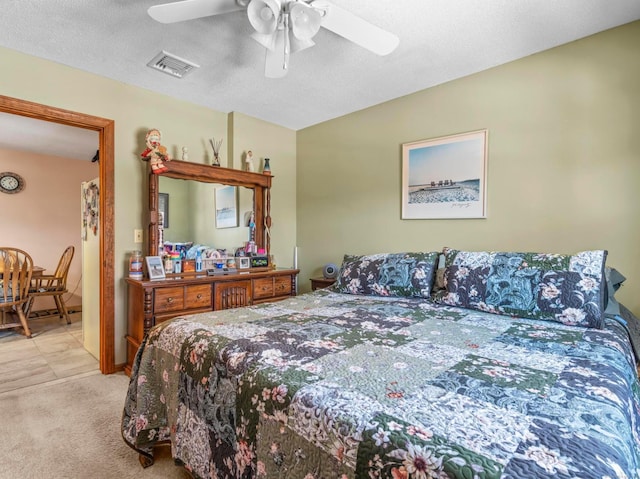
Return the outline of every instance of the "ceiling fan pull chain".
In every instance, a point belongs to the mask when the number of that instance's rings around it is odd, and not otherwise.
[[[289,16],[288,12],[283,14],[284,20],[284,54],[283,69],[286,70],[288,69],[288,65],[290,54],[290,37]]]

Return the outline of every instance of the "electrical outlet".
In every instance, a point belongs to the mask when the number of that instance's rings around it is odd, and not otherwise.
[[[134,232],[134,243],[142,243],[143,241],[143,230],[141,229],[135,229]]]

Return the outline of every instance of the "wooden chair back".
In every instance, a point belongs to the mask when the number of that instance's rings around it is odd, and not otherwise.
[[[66,289],[67,278],[69,273],[70,265],[74,256],[74,252],[75,250],[74,246],[68,246],[63,253],[60,259],[54,274],[54,276],[58,281],[58,287],[61,287],[62,289]]]
[[[34,300],[38,297],[48,296],[53,297],[58,313],[61,318],[66,318],[67,324],[71,323],[67,308],[63,296],[67,291],[67,278],[75,250],[74,246],[68,246],[63,253],[53,275],[41,275],[34,278],[32,282],[29,301],[25,309],[27,317],[31,316]]]
[[[0,329],[21,326],[25,329],[25,333],[29,338],[31,335],[23,310],[23,306],[29,299],[29,291],[33,267],[33,261],[30,255],[24,251],[16,248],[6,247],[0,247],[0,309],[2,313],[2,320],[0,323]],[[13,310],[18,316],[21,322],[7,322],[7,318],[6,311]]]
[[[18,302],[23,302],[27,299],[30,282],[33,269],[33,261],[29,254],[17,248],[12,248],[2,247],[0,250],[0,284],[2,287],[2,294],[0,294],[0,302],[3,307],[11,305]]]

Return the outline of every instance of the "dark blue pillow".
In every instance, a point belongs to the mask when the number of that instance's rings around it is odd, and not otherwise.
[[[430,297],[434,279],[434,274],[439,253],[434,251],[426,253],[394,253],[359,256],[345,254],[334,288],[338,292],[350,294],[414,297]]]
[[[439,301],[449,305],[481,310],[499,314],[554,321],[569,325],[594,328],[602,328],[606,285],[604,271],[607,252],[603,250],[581,252],[573,255],[538,253],[496,252],[473,252],[445,249],[445,293],[439,296]]]

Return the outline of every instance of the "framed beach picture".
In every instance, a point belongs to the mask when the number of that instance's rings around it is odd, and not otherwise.
[[[216,228],[227,228],[238,227],[238,188],[234,186],[226,186],[215,189],[215,202]]]
[[[165,273],[161,257],[159,256],[146,256],[145,259],[150,280],[154,280],[165,279]]]
[[[402,144],[402,219],[446,219],[469,218],[486,218],[487,137],[488,129]]]

